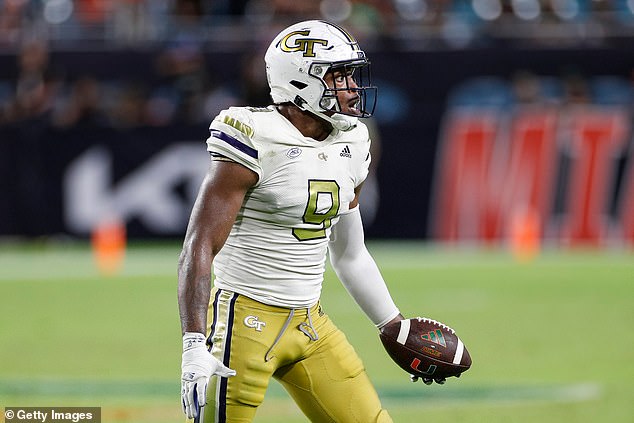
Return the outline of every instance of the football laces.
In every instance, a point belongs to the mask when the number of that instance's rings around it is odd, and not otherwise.
[[[446,325],[442,323],[432,319],[424,317],[417,317],[416,319],[420,322],[427,322],[441,327],[449,331],[453,334],[455,335],[455,331],[453,329]]]

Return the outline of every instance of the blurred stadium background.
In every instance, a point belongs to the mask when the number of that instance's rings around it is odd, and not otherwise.
[[[324,295],[326,309],[354,342],[397,423],[421,421],[420,415],[439,421],[516,422],[630,422],[634,417],[632,401],[634,297],[634,1],[630,0],[81,0],[0,0],[0,299],[0,406],[88,405],[104,407],[104,422],[179,421],[178,380],[180,358],[175,272],[179,246],[195,194],[207,164],[204,142],[211,117],[228,106],[269,104],[262,54],[272,36],[297,20],[321,18],[340,23],[355,34],[372,61],[373,81],[380,87],[377,113],[369,122],[374,143],[373,168],[362,198],[368,242],[406,315],[425,314],[455,326],[474,356],[474,367],[460,380],[435,388],[411,385],[387,360],[374,331],[328,272]],[[278,385],[273,385],[257,422],[305,422]]]

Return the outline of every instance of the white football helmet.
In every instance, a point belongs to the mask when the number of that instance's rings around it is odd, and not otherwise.
[[[311,20],[292,25],[284,30],[273,39],[265,55],[266,73],[274,104],[291,102],[301,109],[315,114],[329,122],[337,129],[346,131],[356,127],[357,118],[370,117],[375,109],[377,88],[370,84],[369,62],[357,42],[347,31],[336,25],[323,21]],[[357,87],[329,88],[323,78],[332,69],[340,70],[346,75],[352,74]],[[339,90],[355,91],[359,96],[359,103],[355,108],[359,113],[347,114],[343,112],[336,95]]]

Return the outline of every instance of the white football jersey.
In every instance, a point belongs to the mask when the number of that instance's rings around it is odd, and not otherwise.
[[[247,167],[257,173],[259,181],[247,194],[228,239],[214,261],[214,286],[243,294],[266,304],[291,308],[308,307],[318,302],[321,291],[328,242],[332,225],[336,224],[339,215],[346,212],[354,196],[354,189],[367,177],[370,160],[370,142],[366,126],[360,122],[355,129],[345,132],[335,131],[326,139],[320,142],[305,136],[272,106],[267,108],[233,107],[220,113],[211,124],[207,146],[208,152],[224,156]]]

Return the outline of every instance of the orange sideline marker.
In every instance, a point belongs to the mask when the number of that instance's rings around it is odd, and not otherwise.
[[[514,257],[518,260],[524,262],[532,260],[539,254],[541,246],[540,237],[541,239],[541,220],[539,215],[535,209],[531,208],[514,212],[512,218],[510,232],[510,246]]]
[[[108,275],[114,275],[120,271],[124,262],[127,240],[125,224],[118,220],[106,220],[96,225],[92,233],[91,241],[93,254],[98,270],[102,273]]]

